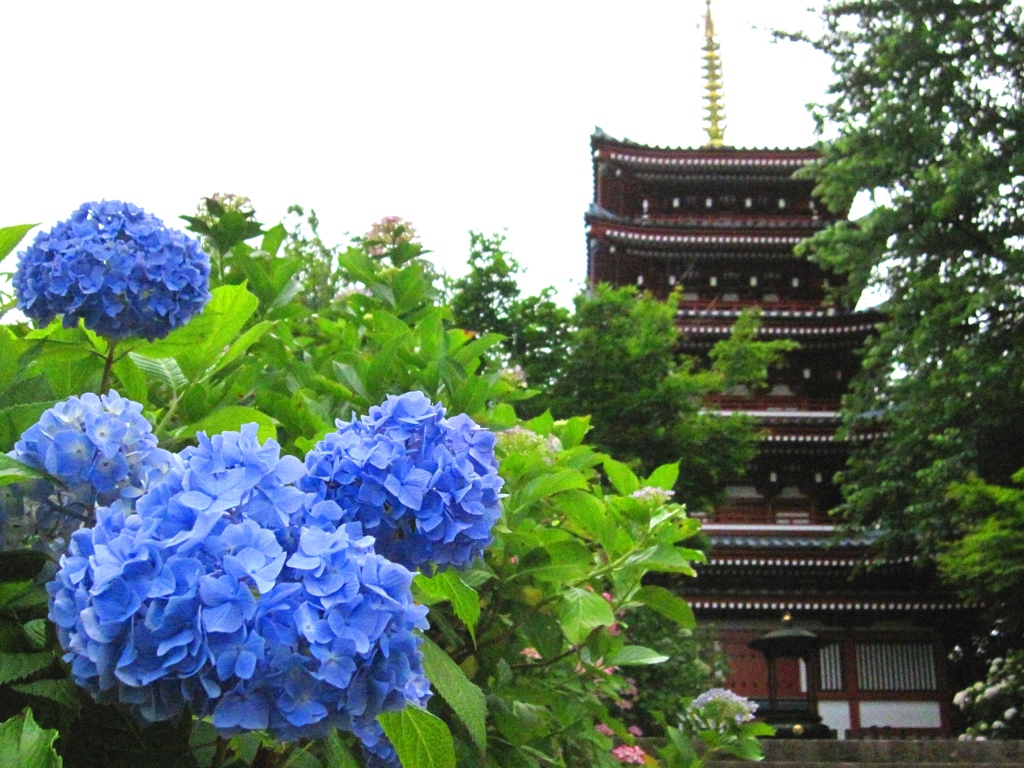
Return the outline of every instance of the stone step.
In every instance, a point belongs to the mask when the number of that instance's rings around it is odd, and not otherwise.
[[[949,739],[921,740],[833,740],[766,739],[761,741],[766,756],[762,766],[796,764],[803,766],[861,764],[903,766],[908,764],[929,765],[981,765],[1024,766],[1024,741],[960,741]]]

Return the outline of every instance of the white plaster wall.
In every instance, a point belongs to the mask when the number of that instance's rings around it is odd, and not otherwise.
[[[818,713],[822,718],[823,724],[833,729],[837,732],[838,738],[842,740],[846,738],[846,732],[850,727],[850,706],[848,702],[844,701],[818,701]]]
[[[860,706],[861,727],[886,726],[898,728],[937,728],[942,727],[939,702],[875,701],[861,701]]]

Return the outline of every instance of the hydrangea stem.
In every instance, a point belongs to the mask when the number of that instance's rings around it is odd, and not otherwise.
[[[105,364],[101,380],[100,393],[106,393],[109,389],[109,380],[113,364],[115,362],[116,342],[108,338],[108,352],[105,360]]]

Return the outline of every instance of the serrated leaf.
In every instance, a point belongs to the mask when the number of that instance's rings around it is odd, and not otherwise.
[[[634,599],[674,622],[684,629],[693,629],[697,624],[691,606],[685,600],[662,587],[652,585],[643,587],[634,595]]]
[[[475,628],[481,614],[479,595],[475,590],[464,583],[458,573],[453,570],[448,570],[429,577],[418,573],[414,579],[414,588],[431,602],[450,601],[458,618],[464,623],[475,643]]]
[[[489,413],[489,425],[492,430],[498,431],[508,429],[514,426],[517,422],[517,418],[513,405],[506,403],[500,403],[493,408]]]
[[[35,653],[0,653],[0,685],[21,680],[47,667],[53,663],[54,657],[52,653],[47,651]]]
[[[146,376],[130,357],[125,357],[113,364],[112,369],[120,384],[117,388],[119,393],[128,398],[144,405],[148,404],[148,392]]]
[[[23,432],[38,421],[43,412],[54,405],[54,400],[39,402],[23,403],[0,409],[0,452],[5,452],[11,448]]]
[[[674,487],[678,479],[679,471],[679,462],[658,466],[644,483],[645,486],[660,488],[664,490],[671,491]]]
[[[239,431],[242,425],[255,422],[258,426],[258,437],[261,442],[270,439],[276,439],[277,435],[275,423],[271,417],[254,408],[246,406],[226,406],[216,410],[199,421],[177,430],[176,436],[180,438],[190,438],[198,432],[202,431],[209,435],[218,434],[225,431]]]
[[[575,447],[581,443],[590,429],[591,416],[580,416],[570,418],[561,429],[560,434],[560,438],[563,448],[567,449]]]
[[[353,392],[364,398],[368,398],[366,387],[359,374],[352,365],[335,361],[333,365],[339,380]]]
[[[0,759],[5,767],[16,768],[62,768],[62,760],[52,747],[59,734],[56,730],[42,729],[35,723],[30,709],[26,709],[18,715],[0,724]]]
[[[446,701],[465,726],[482,754],[486,752],[486,719],[487,711],[486,698],[481,689],[470,681],[460,667],[438,646],[428,638],[424,636],[422,645],[424,672],[441,697]]]
[[[547,497],[570,490],[589,490],[589,483],[585,476],[577,470],[565,469],[554,473],[541,475],[528,483],[521,493],[515,497],[515,509],[519,510]]]
[[[0,584],[0,608],[6,608],[13,602],[30,590],[34,582],[30,580],[20,580],[18,581],[6,581]]]
[[[643,665],[659,664],[667,661],[670,657],[647,647],[634,645],[625,645],[616,653],[607,660],[608,664],[616,666]]]
[[[11,686],[12,689],[24,694],[50,700],[68,709],[77,710],[81,703],[76,692],[76,686],[68,679],[44,679],[28,683],[20,684]]]
[[[549,410],[544,413],[526,422],[524,427],[542,436],[547,436],[552,432],[554,425],[554,420]]]
[[[227,350],[217,359],[210,372],[216,373],[232,362],[245,352],[273,327],[274,323],[270,321],[263,321],[253,326],[231,343]]]
[[[47,638],[46,633],[47,624],[45,619],[40,618],[28,621],[23,626],[23,631],[32,649],[37,651],[41,650],[45,647]]]
[[[11,253],[19,244],[27,233],[39,224],[24,224],[22,225],[16,225],[0,228],[0,261]]]
[[[164,384],[169,387],[175,397],[189,384],[176,359],[170,357],[164,358],[153,358],[134,352],[129,352],[129,357],[142,372],[148,380]]]
[[[200,315],[194,317],[185,325],[172,331],[166,338],[138,347],[137,354],[149,358],[174,358],[189,377],[198,378],[222,355],[258,307],[260,301],[244,285],[223,285],[211,291],[211,298]]]
[[[360,768],[360,764],[352,754],[348,747],[342,740],[336,729],[332,730],[328,736],[324,740],[324,756],[326,759],[326,766],[329,768]]]
[[[512,578],[530,576],[540,581],[559,583],[573,582],[585,578],[594,566],[593,559],[589,548],[577,540],[571,539],[533,550],[523,558],[518,569]]]
[[[628,466],[613,459],[608,458],[603,463],[603,467],[608,478],[619,494],[627,497],[640,488],[639,480]]]
[[[558,617],[563,632],[570,643],[577,645],[583,642],[596,627],[614,625],[615,617],[609,603],[601,596],[593,592],[579,588],[570,588],[562,597],[558,612]]]
[[[690,576],[697,575],[692,566],[692,561],[704,558],[702,553],[677,547],[670,545],[657,545],[628,556],[625,565],[643,565],[650,570],[674,573],[679,573]],[[689,556],[695,554],[700,558]]]
[[[453,740],[447,725],[441,720],[423,709],[408,704],[402,711],[380,714],[377,718],[395,748],[403,768],[455,768],[455,757]]]

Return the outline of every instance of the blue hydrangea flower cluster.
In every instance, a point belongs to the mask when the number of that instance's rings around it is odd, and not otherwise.
[[[730,733],[743,724],[752,720],[758,708],[756,703],[727,689],[715,688],[702,693],[687,706],[682,714],[682,718],[695,732],[712,731],[723,734]]]
[[[83,204],[67,221],[61,222],[48,232],[39,232],[30,248],[20,254],[13,282],[20,308],[26,315],[45,325],[61,314],[65,327],[75,327],[82,318],[86,327],[101,335],[115,340],[135,335],[150,340],[163,337],[198,313],[209,300],[209,258],[200,248],[197,242],[180,232],[168,229],[158,218],[127,202],[106,201]]]
[[[331,514],[318,514],[316,523],[325,529],[340,523],[359,522],[376,541],[376,552],[409,568],[466,567],[493,541],[491,531],[500,514],[500,489],[504,481],[498,476],[493,433],[478,426],[464,414],[446,420],[444,407],[432,404],[420,391],[398,396],[390,396],[361,420],[338,424],[338,430],[322,439],[306,456],[307,475],[298,482],[301,489],[314,494],[317,500],[335,502]]]
[[[76,531],[55,580],[49,584],[50,612],[75,680],[99,701],[126,703],[145,722],[172,718],[188,706],[197,715],[208,716],[224,735],[261,728],[284,740],[321,736],[334,727],[353,730],[377,765],[397,765],[395,753],[375,718],[381,712],[402,709],[409,701],[422,705],[430,694],[415,629],[426,629],[426,608],[412,602],[410,571],[374,553],[373,541],[356,523],[325,528],[310,523],[343,516],[333,501],[316,502],[292,484],[306,471],[298,458],[282,457],[275,441],[258,442],[256,424],[209,438],[200,434],[198,447],[186,449],[163,482],[138,499],[134,511],[101,508],[94,528]]]
[[[81,397],[71,397],[44,412],[37,423],[25,431],[8,456],[48,473],[60,481],[60,485],[38,480],[24,490],[24,498],[11,499],[11,508],[1,521],[5,536],[23,542],[37,536],[63,549],[71,530],[91,521],[95,506],[129,505],[166,475],[175,459],[171,453],[159,448],[148,421],[141,415],[142,405],[111,392],[105,395],[86,394]]]

